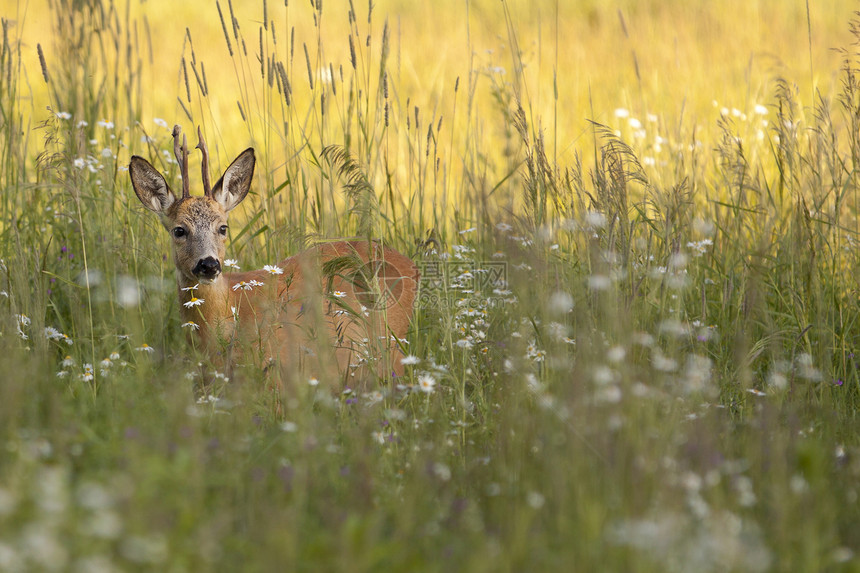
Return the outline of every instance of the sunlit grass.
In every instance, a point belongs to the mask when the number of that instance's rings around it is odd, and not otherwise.
[[[0,445],[0,570],[121,570],[812,571],[857,569],[858,375],[857,245],[858,87],[850,4],[797,6],[761,1],[727,8],[720,3],[647,2],[487,3],[379,3],[368,16],[367,5],[318,4],[220,3],[226,37],[216,7],[149,2],[134,6],[21,5],[0,52],[0,259]],[[346,383],[308,376],[285,388],[255,366],[239,367],[231,378],[214,370],[193,343],[194,324],[180,321],[167,235],[132,193],[126,169],[131,153],[143,154],[176,183],[170,127],[202,125],[213,152],[213,177],[246,146],[255,145],[260,165],[250,201],[238,210],[227,249],[233,267],[263,268],[315,241],[350,236],[380,239],[415,258],[423,277],[406,349],[406,376],[389,383]]]

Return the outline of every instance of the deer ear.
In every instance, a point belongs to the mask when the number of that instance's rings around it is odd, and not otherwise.
[[[158,214],[163,214],[176,199],[164,178],[146,159],[136,155],[131,158],[129,169],[130,176],[133,188],[137,196],[145,207]]]
[[[221,178],[213,187],[212,196],[226,211],[230,211],[240,203],[246,196],[252,183],[255,164],[255,154],[253,148],[248,148],[237,157],[226,170]]]

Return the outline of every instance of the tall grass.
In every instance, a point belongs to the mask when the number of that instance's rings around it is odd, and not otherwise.
[[[146,26],[110,3],[52,4],[55,51],[40,50],[44,69],[25,75],[22,43],[4,19],[0,67],[1,290],[0,388],[0,570],[430,570],[809,571],[858,569],[858,465],[857,279],[858,58],[853,48],[844,50],[839,89],[803,106],[790,77],[780,80],[766,101],[718,112],[706,129],[690,118],[669,129],[661,112],[640,117],[619,103],[594,103],[593,120],[575,153],[558,153],[559,140],[538,97],[524,58],[516,13],[504,4],[505,46],[514,59],[507,79],[470,59],[469,73],[444,86],[452,105],[423,108],[404,92],[394,17],[350,3],[348,9],[319,2],[279,10],[263,2],[254,21],[235,14],[231,2],[216,4],[235,79],[230,113],[242,116],[243,135],[227,130],[211,75],[214,57],[195,49],[196,29],[191,21],[181,41],[176,117],[156,123],[145,117]],[[253,197],[232,228],[228,251],[245,269],[267,264],[317,241],[346,236],[379,238],[414,257],[422,269],[421,293],[409,337],[407,377],[374,387],[329,389],[313,379],[285,389],[252,369],[212,379],[181,331],[166,236],[132,194],[125,167],[132,152],[144,155],[176,181],[167,123],[202,125],[218,169],[251,143],[261,159]],[[34,81],[48,82],[50,112],[25,114],[27,91]],[[348,36],[330,45],[321,30],[335,19],[348,21]],[[28,157],[32,137],[40,137],[38,160]],[[487,90],[496,107],[476,104]]]

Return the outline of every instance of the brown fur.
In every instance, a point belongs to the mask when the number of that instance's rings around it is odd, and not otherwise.
[[[200,328],[193,335],[217,361],[225,360],[228,367],[238,361],[278,362],[285,377],[292,378],[301,372],[308,376],[349,375],[368,358],[378,364],[373,369],[380,375],[403,374],[397,340],[406,337],[420,275],[413,260],[374,241],[343,241],[321,244],[277,263],[284,273],[276,276],[264,270],[236,273],[219,273],[209,281],[194,274],[199,261],[213,256],[223,267],[226,235],[220,229],[227,224],[227,213],[246,196],[253,173],[253,150],[247,150],[230,166],[213,190],[212,197],[175,198],[163,178],[145,159],[134,156],[129,167],[134,190],[144,205],[160,215],[165,228],[172,233],[181,226],[182,236],[173,236],[173,252],[183,320],[195,322]],[[234,286],[254,280],[264,284],[245,290]],[[203,301],[199,306],[185,307],[192,297]],[[223,180],[230,191],[220,194]]]

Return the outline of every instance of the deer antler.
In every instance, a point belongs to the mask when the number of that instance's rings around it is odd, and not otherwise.
[[[183,135],[181,145],[179,141],[179,136],[181,133],[181,126],[175,125],[172,133],[174,140],[174,152],[176,159],[180,166],[180,170],[182,182],[182,199],[190,197],[188,171],[187,138]]]
[[[208,149],[202,135],[202,132],[200,126],[198,126],[198,143],[196,147],[202,151],[202,178],[204,190],[204,195],[211,198],[211,189],[209,175],[209,156]]]

